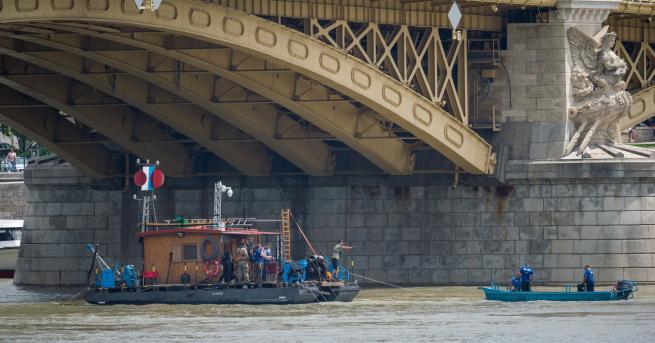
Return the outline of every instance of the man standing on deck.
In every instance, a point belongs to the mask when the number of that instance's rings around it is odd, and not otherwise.
[[[584,271],[583,280],[582,284],[578,285],[578,289],[579,291],[583,291],[585,290],[589,292],[593,292],[594,290],[595,283],[594,276],[593,272],[589,264],[588,264],[584,266]]]
[[[339,271],[340,259],[343,253],[344,248],[345,249],[353,249],[351,248],[353,247],[344,245],[344,244],[343,240],[339,240],[337,244],[335,246],[333,250],[333,254],[331,260],[333,268],[333,278],[335,281],[339,281]]]
[[[243,288],[247,288],[247,284],[249,281],[249,258],[248,251],[245,242],[246,241],[242,241],[240,246],[237,251],[236,260],[237,261],[236,266],[236,274],[237,282],[243,285]]]
[[[258,244],[254,247],[252,255],[252,259],[254,270],[254,280],[258,288],[261,286],[263,273],[264,263],[264,259],[262,255],[263,250],[262,245]]]
[[[520,270],[521,278],[521,291],[531,291],[531,282],[533,279],[533,272],[529,265],[525,264]]]

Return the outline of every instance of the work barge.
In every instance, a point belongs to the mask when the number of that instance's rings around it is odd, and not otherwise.
[[[256,228],[258,220],[254,218],[221,218],[222,193],[232,196],[232,189],[219,182],[215,185],[214,214],[213,219],[195,219],[177,218],[160,222],[150,220],[152,212],[154,216],[154,187],[148,188],[142,199],[136,199],[142,202],[141,229],[136,238],[141,243],[143,260],[140,270],[133,265],[123,265],[100,253],[100,245],[87,244],[87,249],[94,255],[88,277],[94,281],[88,287],[86,298],[88,303],[105,305],[116,304],[300,304],[337,301],[350,302],[358,295],[360,288],[356,281],[351,283],[351,273],[345,266],[341,266],[335,271],[332,266],[328,266],[322,256],[313,255],[305,259],[291,260],[291,225],[293,220],[312,250],[311,245],[289,209],[280,210],[280,219],[266,221],[280,223],[280,231],[264,231]],[[237,256],[239,247],[245,245],[249,252],[248,262],[250,271],[254,270],[250,252],[257,246],[267,243],[275,247],[272,254],[264,265],[262,277],[253,281],[235,282],[233,256]],[[144,169],[152,169],[152,165],[146,165]]]

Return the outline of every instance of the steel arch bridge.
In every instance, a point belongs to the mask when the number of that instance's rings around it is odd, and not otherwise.
[[[335,149],[326,142],[329,138],[352,149],[382,171],[393,175],[413,174],[416,156],[412,148],[418,144],[438,151],[464,171],[483,174],[493,172],[494,158],[490,145],[467,126],[465,112],[458,101],[457,118],[448,113],[437,100],[457,97],[457,85],[451,77],[456,59],[466,50],[457,42],[445,51],[435,30],[423,40],[429,45],[413,55],[420,62],[427,53],[440,63],[427,68],[429,76],[418,63],[395,64],[386,46],[373,59],[405,76],[404,83],[386,74],[374,63],[369,63],[302,33],[261,18],[215,4],[185,0],[163,3],[157,12],[138,10],[132,0],[36,1],[5,2],[0,14],[0,52],[2,56],[2,120],[37,140],[91,176],[105,176],[120,173],[121,152],[113,146],[117,145],[138,156],[159,160],[171,176],[195,175],[194,149],[206,149],[244,175],[265,175],[271,171],[271,154],[282,157],[307,175],[331,175],[335,170]],[[409,86],[414,78],[430,97]]]

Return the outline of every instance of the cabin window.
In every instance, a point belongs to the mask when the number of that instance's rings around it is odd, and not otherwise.
[[[197,245],[193,244],[184,244],[183,247],[183,260],[197,260],[198,253],[197,249]]]

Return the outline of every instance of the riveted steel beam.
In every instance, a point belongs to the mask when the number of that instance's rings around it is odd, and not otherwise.
[[[56,35],[49,34],[50,41],[33,36],[15,35],[11,37],[70,52],[116,68],[173,91],[181,87],[188,88],[211,89],[211,81],[203,76],[194,75],[182,76],[176,81],[172,71],[165,75],[153,76],[143,69],[143,59],[151,54],[172,59],[201,70],[207,70],[221,77],[271,99],[305,118],[315,125],[351,147],[383,170],[391,174],[410,174],[413,168],[414,158],[409,149],[400,139],[390,141],[389,136],[373,117],[362,113],[362,109],[351,103],[352,99],[330,96],[329,90],[292,71],[269,66],[267,61],[257,57],[241,54],[230,49],[202,49],[172,50],[156,44],[161,38],[158,34],[148,42],[143,34],[139,41],[122,35],[116,36],[88,30],[48,24],[41,27],[70,31],[108,40],[144,49],[144,51],[129,50],[111,51],[84,51],[65,43],[59,42]],[[283,126],[287,136],[300,137],[304,134],[290,120],[282,120],[278,117],[275,127]],[[239,100],[225,100],[213,98],[212,103],[235,102]],[[235,65],[234,59],[245,61]],[[254,103],[261,101],[256,98],[250,101]],[[194,100],[198,96],[191,96],[188,100]],[[64,40],[70,40],[70,36],[65,36]],[[365,133],[358,128],[366,128]],[[286,137],[275,135],[282,139]],[[130,61],[125,63],[119,61]]]
[[[106,53],[84,51],[80,48],[69,44],[41,39],[37,37],[23,37],[6,33],[0,35],[14,39],[23,40],[62,50],[67,52],[47,51],[24,53],[40,60],[41,66],[52,69],[52,64],[56,64],[57,71],[110,93],[120,99],[129,103],[188,136],[218,155],[247,175],[264,175],[270,171],[269,157],[264,146],[256,142],[229,142],[224,139],[238,136],[237,130],[225,121],[228,120],[268,145],[310,175],[325,175],[332,171],[331,155],[324,143],[316,141],[301,145],[276,139],[273,134],[274,127],[273,123],[278,113],[275,107],[262,102],[230,101],[229,96],[246,91],[235,83],[225,100],[212,101],[212,95],[207,93],[212,87],[213,78],[206,75],[182,75],[172,72],[167,75],[156,75],[149,73],[149,52],[140,51],[126,52],[119,56]],[[151,94],[151,84],[170,93],[166,95],[174,100],[176,94],[191,102],[185,105],[172,103],[154,103]],[[101,64],[100,71],[107,66],[123,71],[110,77],[103,73],[80,73],[83,62],[76,56]],[[292,119],[284,118],[288,123]]]
[[[250,55],[257,55],[273,63],[293,70],[360,102],[388,120],[398,124],[430,146],[439,151],[464,170],[474,173],[490,173],[494,170],[495,160],[489,144],[467,127],[438,106],[419,95],[404,85],[386,76],[376,68],[322,44],[298,32],[228,8],[185,0],[164,2],[157,13],[139,12],[130,2],[99,0],[73,0],[63,5],[58,2],[42,3],[34,8],[16,5],[4,7],[0,23],[12,23],[29,21],[64,20],[81,22],[98,21],[124,25],[131,25],[172,32],[230,47]]]
[[[31,105],[26,104],[23,108],[0,108],[0,121],[10,126],[25,135],[37,141],[41,145],[69,162],[89,177],[99,178],[113,175],[119,172],[117,164],[120,160],[120,154],[109,150],[102,142],[90,137],[89,133],[73,123],[52,107],[37,104]],[[25,96],[3,85],[0,90],[5,99],[9,94],[17,100],[24,100]],[[62,141],[70,141],[73,140],[84,141],[85,145],[74,145],[62,144]]]
[[[619,123],[621,130],[626,130],[650,118],[655,116],[655,84],[634,94],[633,95],[633,104],[630,113],[622,119]]]
[[[79,120],[138,156],[159,160],[164,171],[171,176],[181,176],[191,174],[191,157],[181,144],[174,142],[167,144],[147,144],[137,142],[141,140],[163,140],[172,138],[169,134],[146,117],[128,107],[107,107],[81,108],[70,103],[73,91],[97,98],[104,98],[106,94],[101,94],[85,85],[77,83],[71,83],[71,79],[61,76],[54,77],[47,79],[43,78],[35,79],[23,76],[15,76],[5,75],[0,77],[0,83],[51,106]],[[9,53],[4,49],[0,49],[1,53]]]

